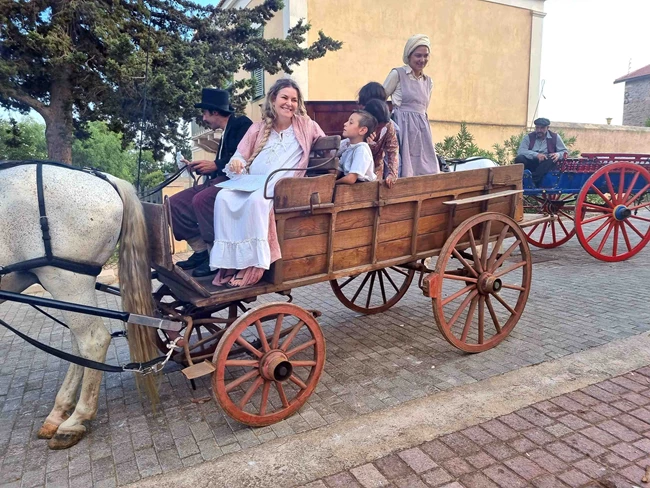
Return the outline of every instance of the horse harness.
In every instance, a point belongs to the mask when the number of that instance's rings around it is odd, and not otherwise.
[[[5,266],[0,266],[0,279],[5,275],[13,272],[26,271],[36,268],[50,266],[89,276],[98,276],[103,268],[99,265],[94,265],[57,257],[53,255],[48,219],[46,211],[43,182],[43,165],[54,166],[76,171],[81,171],[95,176],[107,182],[117,190],[114,184],[102,173],[96,169],[72,167],[58,162],[37,160],[28,160],[26,161],[8,161],[0,163],[0,170],[19,166],[32,164],[36,165],[36,178],[40,225],[45,252],[45,256],[31,259]]]

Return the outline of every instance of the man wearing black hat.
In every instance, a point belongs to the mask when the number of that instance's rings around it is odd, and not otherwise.
[[[247,116],[233,116],[234,111],[229,102],[229,95],[226,90],[203,88],[201,102],[194,106],[203,110],[203,122],[213,130],[219,129],[223,130],[218,153],[215,161],[208,160],[184,161],[195,173],[208,177],[208,181],[202,185],[181,191],[170,198],[172,225],[176,240],[186,240],[194,252],[189,259],[175,263],[183,269],[194,269],[192,273],[196,277],[207,276],[214,273],[209,267],[209,248],[214,242],[214,203],[219,189],[214,185],[227,179],[223,171],[225,166],[234,154],[239,143],[253,122]]]
[[[549,130],[550,121],[546,118],[539,118],[534,121],[535,127],[535,131],[528,134],[523,138],[517,152],[515,163],[524,164],[525,168],[531,171],[534,184],[539,187],[545,174],[554,168],[556,162],[565,158],[568,151],[560,136],[556,133]]]

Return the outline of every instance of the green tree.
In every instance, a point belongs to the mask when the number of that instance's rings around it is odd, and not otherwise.
[[[300,47],[310,26],[301,20],[289,31],[286,39],[262,39],[256,33],[284,6],[280,0],[264,0],[262,4],[250,9],[226,9],[202,6],[187,0],[55,0],[21,1],[1,0],[0,8],[0,106],[26,113],[32,108],[45,119],[48,158],[71,163],[73,136],[89,137],[87,124],[92,121],[107,121],[109,129],[123,134],[122,144],[126,147],[140,133],[142,115],[148,122],[143,129],[142,146],[153,151],[156,159],[182,139],[181,125],[196,116],[195,103],[203,86],[226,86],[232,74],[241,69],[263,68],[266,72],[291,71],[291,66],[304,60],[322,57],[327,51],[339,49],[341,44],[320,33],[318,39],[307,48]],[[240,80],[233,85],[239,104],[250,95],[252,80]]]
[[[446,159],[463,159],[471,157],[478,156],[494,159],[494,154],[488,151],[479,148],[474,141],[474,137],[467,128],[466,122],[461,122],[460,130],[458,134],[444,138],[443,142],[435,144],[436,153]]]
[[[645,121],[645,124],[644,122],[645,127],[650,127],[650,117]]]
[[[29,118],[18,121],[14,119],[0,119],[0,160],[14,160],[43,159],[47,158],[47,147],[45,139],[44,126],[33,119]]]

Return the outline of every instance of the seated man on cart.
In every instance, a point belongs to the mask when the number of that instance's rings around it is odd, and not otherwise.
[[[566,158],[568,151],[560,136],[556,133],[549,130],[550,121],[546,118],[539,118],[534,121],[535,127],[535,131],[525,136],[522,140],[517,153],[515,163],[524,164],[526,170],[531,171],[534,185],[539,187],[545,174],[554,169],[556,162]]]

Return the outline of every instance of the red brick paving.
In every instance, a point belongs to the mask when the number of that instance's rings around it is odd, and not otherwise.
[[[352,487],[435,488],[552,488],[628,488],[650,486],[640,481],[650,463],[650,366],[565,395],[535,404],[512,413],[444,436],[416,447],[396,452],[377,460],[311,483],[306,486],[324,488]]]

